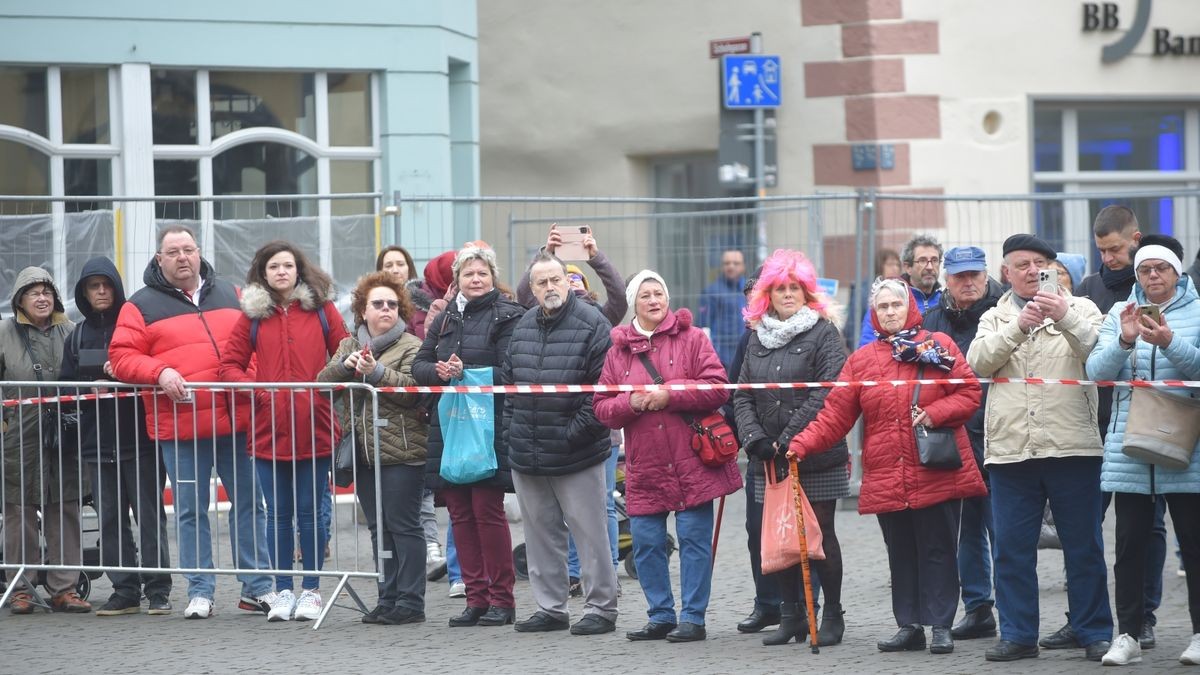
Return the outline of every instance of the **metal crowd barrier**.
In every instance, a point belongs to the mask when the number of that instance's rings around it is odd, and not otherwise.
[[[5,382],[0,382],[3,429],[0,439],[0,499],[4,515],[0,565],[6,584],[0,603],[4,607],[17,590],[31,593],[36,606],[50,607],[35,586],[62,587],[78,576],[74,589],[86,600],[93,580],[104,574],[134,574],[134,585],[156,575],[268,575],[274,591],[275,575],[328,577],[338,580],[312,627],[318,629],[344,590],[365,614],[367,607],[349,582],[353,579],[383,580],[380,562],[386,556],[380,536],[374,548],[361,523],[357,491],[334,487],[329,471],[320,475],[311,461],[299,473],[287,457],[309,440],[332,451],[339,436],[339,417],[373,439],[370,466],[379,466],[379,429],[388,422],[378,416],[378,391],[364,383],[188,383],[191,400],[153,407],[149,397],[162,390],[112,382]],[[270,540],[266,517],[266,503],[295,502],[305,496],[315,508],[310,530],[300,531],[300,522],[292,523],[292,547],[285,536]],[[295,538],[306,538],[329,551],[316,550],[317,570],[300,570]],[[376,496],[380,494],[379,472],[354,464],[353,478],[373,481]],[[195,441],[156,443],[145,433],[149,424],[174,438],[191,438]],[[246,429],[237,439],[215,436],[209,431],[225,423]],[[264,473],[295,477],[290,488],[261,480]],[[264,448],[253,430],[269,431],[271,444],[284,437],[283,446]],[[374,500],[374,522],[382,523],[381,499]],[[205,539],[211,549],[211,567],[204,562]],[[182,564],[181,547],[187,550],[191,564]],[[271,402],[259,407],[250,403],[268,396]],[[325,405],[334,413],[320,422]]]

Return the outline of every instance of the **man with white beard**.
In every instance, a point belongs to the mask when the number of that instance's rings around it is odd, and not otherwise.
[[[509,463],[525,525],[525,538],[530,582],[539,610],[513,627],[520,632],[540,632],[570,629],[575,636],[613,632],[617,615],[617,581],[611,558],[607,529],[605,463],[611,451],[608,429],[593,414],[592,393],[515,394],[506,395],[502,428],[509,453]],[[502,367],[503,384],[596,384],[610,346],[610,324],[596,307],[571,293],[565,263],[544,251],[535,256],[529,270],[530,284],[538,304],[521,318],[514,329]],[[584,617],[573,625],[569,625],[567,551],[568,525],[579,552],[584,600]]]

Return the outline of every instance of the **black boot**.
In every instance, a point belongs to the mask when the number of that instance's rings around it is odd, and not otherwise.
[[[780,605],[780,622],[778,628],[762,638],[762,644],[769,646],[786,644],[794,637],[798,643],[804,643],[808,632],[807,616],[801,611],[799,604],[785,602]]]
[[[837,645],[842,641],[845,628],[843,616],[844,612],[839,604],[830,604],[825,607],[818,633],[818,646],[825,646]]]

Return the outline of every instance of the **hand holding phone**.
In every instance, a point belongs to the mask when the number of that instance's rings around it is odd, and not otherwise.
[[[562,260],[575,261],[587,261],[590,257],[585,241],[592,232],[589,226],[573,226],[565,228],[559,228],[558,232],[561,242],[554,254]]]
[[[1054,268],[1046,268],[1038,271],[1038,290],[1045,293],[1054,294],[1058,294],[1058,270]]]
[[[1158,305],[1152,304],[1143,304],[1138,306],[1137,311],[1140,316],[1149,317],[1155,324],[1161,324],[1162,320],[1161,311]]]

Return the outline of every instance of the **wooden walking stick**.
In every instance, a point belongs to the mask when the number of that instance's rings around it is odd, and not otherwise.
[[[798,460],[793,456],[789,456],[789,466],[791,473],[797,522],[797,526],[801,555],[801,566],[807,616],[810,634],[810,641],[812,653],[819,654],[818,635],[811,581],[811,574],[807,544],[807,537],[801,488],[798,475]]]
[[[719,500],[718,508],[711,549],[710,566],[710,573],[715,567],[715,560],[725,504],[726,496],[722,495]]]

